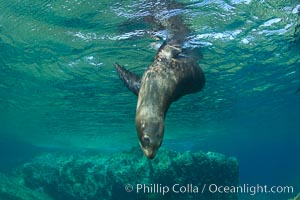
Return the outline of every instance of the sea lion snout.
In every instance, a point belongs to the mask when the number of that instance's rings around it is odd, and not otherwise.
[[[159,144],[151,142],[151,139],[150,138],[146,136],[143,140],[139,142],[141,148],[144,153],[149,159],[153,159],[155,156],[158,150],[161,145],[162,142],[158,143]]]
[[[137,131],[139,139],[139,143],[141,148],[144,153],[149,159],[153,159],[162,143],[164,132],[164,124],[163,120],[158,120],[148,119],[138,120],[137,118],[137,124],[136,122],[137,127]]]

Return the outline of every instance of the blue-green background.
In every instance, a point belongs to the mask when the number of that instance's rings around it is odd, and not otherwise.
[[[156,41],[148,35],[149,30],[156,30],[141,21],[146,10],[150,8],[142,1],[48,0],[0,1],[0,167],[7,167],[33,155],[41,147],[67,149],[96,149],[100,151],[123,151],[138,145],[134,121],[137,98],[123,86],[114,69],[113,65],[116,61],[140,75],[152,62],[156,52],[150,45]],[[296,189],[295,193],[300,191],[300,116],[300,92],[295,93],[300,86],[300,42],[296,27],[300,22],[298,11],[299,1],[293,0],[273,1],[229,0],[200,1],[182,0],[185,6],[181,11],[192,32],[186,44],[187,47],[200,47],[202,57],[199,63],[205,73],[207,82],[203,92],[187,96],[172,104],[166,118],[166,127],[163,147],[181,151],[214,151],[237,157],[240,163],[240,183],[258,184],[293,185]],[[156,34],[164,36],[165,32],[161,31]]]

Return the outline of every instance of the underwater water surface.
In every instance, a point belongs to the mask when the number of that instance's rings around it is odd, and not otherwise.
[[[152,44],[162,42],[155,40],[153,36],[165,38],[167,33],[163,30],[157,30],[143,20],[151,1],[140,1],[48,0],[38,1],[0,0],[0,157],[1,168],[26,160],[35,155],[44,148],[85,151],[90,149],[102,152],[120,152],[139,145],[135,127],[135,111],[137,99],[120,81],[113,65],[118,62],[139,75],[151,64],[157,51]],[[293,0],[278,1],[274,0],[259,1],[251,0],[226,0],[200,1],[182,0],[183,8],[179,11],[192,31],[185,44],[186,48],[199,48],[201,53],[200,65],[206,75],[206,86],[201,92],[183,97],[171,106],[166,117],[165,134],[162,147],[180,152],[189,151],[193,152],[204,151],[218,152],[238,159],[240,167],[240,183],[249,184],[294,185],[294,194],[261,195],[268,199],[286,199],[297,195],[300,191],[300,161],[299,157],[300,135],[300,30],[299,1]],[[158,151],[157,160],[161,156]]]

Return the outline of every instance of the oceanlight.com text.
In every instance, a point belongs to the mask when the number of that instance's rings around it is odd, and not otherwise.
[[[265,193],[280,194],[287,193],[287,194],[295,192],[294,191],[294,187],[292,186],[274,186],[262,185],[258,184],[254,185],[245,184],[237,186],[223,186],[214,184],[210,184],[206,186],[209,188],[207,188],[210,193],[234,193],[245,194],[254,195],[258,193]]]
[[[128,184],[124,187],[126,192],[135,192],[138,194],[158,194],[165,195],[169,193],[192,194],[214,193],[229,194],[244,194],[255,195],[259,193],[274,194],[282,194],[286,193],[287,194],[294,193],[294,186],[274,186],[262,185],[258,184],[254,185],[245,184],[236,186],[229,186],[213,184],[199,184],[201,185],[193,184],[181,184],[175,183],[177,184],[169,185],[158,184],[138,184],[134,185]]]

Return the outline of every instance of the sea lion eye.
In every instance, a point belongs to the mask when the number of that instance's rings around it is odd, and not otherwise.
[[[145,145],[149,145],[150,143],[150,138],[148,137],[144,137],[143,140]]]

